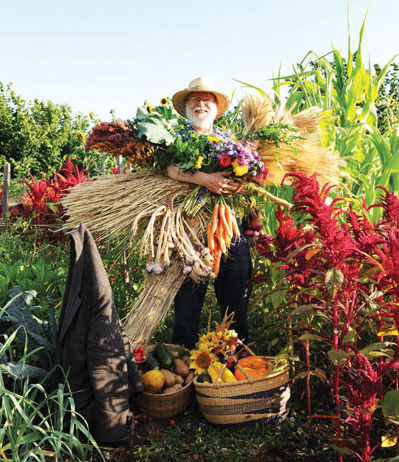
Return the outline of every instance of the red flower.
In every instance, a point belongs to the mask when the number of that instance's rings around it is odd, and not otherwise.
[[[232,163],[231,159],[229,155],[225,153],[222,153],[220,159],[219,158],[219,163],[221,167],[228,167]]]

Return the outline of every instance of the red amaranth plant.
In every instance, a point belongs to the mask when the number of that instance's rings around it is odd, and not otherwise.
[[[351,425],[359,447],[358,456],[361,460],[369,460],[371,452],[369,439],[358,435],[370,435],[373,413],[359,414],[357,406],[373,409],[371,401],[380,399],[389,388],[398,382],[397,377],[391,377],[389,381],[383,383],[382,376],[390,374],[389,369],[396,369],[399,355],[399,308],[399,200],[395,195],[386,190],[379,203],[364,208],[383,207],[384,213],[380,223],[371,223],[364,214],[356,214],[351,205],[341,198],[331,200],[328,196],[331,186],[319,187],[316,176],[308,177],[300,172],[291,175],[294,179],[294,209],[285,213],[279,208],[276,213],[279,224],[274,239],[258,240],[258,252],[285,270],[284,280],[289,282],[288,299],[294,303],[293,307],[298,320],[299,340],[305,347],[308,383],[311,374],[309,356],[309,341],[315,338],[327,345],[327,354],[333,369],[333,379],[330,385],[334,393],[334,404],[337,410],[337,421],[340,422],[343,399],[349,403],[353,418]],[[394,336],[392,357],[384,349],[384,354],[391,357],[385,361],[381,352],[385,346],[380,332],[385,328],[386,335]],[[371,392],[370,381],[372,377],[375,394],[372,399],[365,393],[350,387],[350,379],[356,376],[361,388]],[[314,314],[321,313],[316,325],[308,315],[308,307],[312,307]],[[375,345],[363,345],[364,339],[375,335]],[[369,354],[380,357],[377,363],[367,363]],[[295,224],[294,216],[300,216],[302,225]],[[337,425],[337,438],[341,438],[341,426]],[[323,375],[329,377],[328,369]],[[355,394],[360,401],[355,403]],[[320,370],[319,364],[313,370]]]
[[[81,170],[77,165],[73,165],[72,161],[68,159],[65,165],[62,169],[55,173],[53,178],[45,178],[44,172],[38,181],[30,173],[31,182],[25,181],[20,181],[29,189],[26,193],[22,195],[22,203],[16,207],[10,210],[11,216],[16,216],[20,214],[27,218],[32,218],[34,223],[42,228],[43,233],[51,240],[58,239],[63,239],[63,234],[50,232],[47,228],[52,227],[57,224],[57,221],[62,218],[63,213],[60,201],[69,191],[74,186],[79,183],[89,181],[89,169],[85,169],[84,164]]]

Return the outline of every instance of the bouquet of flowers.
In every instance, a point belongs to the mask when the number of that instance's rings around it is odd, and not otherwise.
[[[190,369],[193,369],[198,382],[220,383],[231,383],[252,378],[257,378],[267,376],[271,371],[275,372],[287,366],[287,360],[280,358],[277,365],[275,360],[257,355],[239,339],[237,333],[230,328],[232,321],[233,314],[225,316],[221,323],[212,331],[208,328],[208,332],[202,335],[196,344],[196,348],[191,351],[190,362]],[[238,353],[238,347],[242,349]]]
[[[267,171],[259,155],[248,141],[240,141],[236,138],[218,131],[213,135],[207,135],[199,134],[189,129],[178,135],[175,142],[170,148],[170,164],[176,165],[182,169],[194,172],[200,170],[209,173],[219,171],[231,170],[234,177],[248,177],[248,179],[262,179],[267,177]]]

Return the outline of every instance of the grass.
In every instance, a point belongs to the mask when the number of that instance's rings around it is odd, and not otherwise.
[[[137,415],[134,439],[131,444],[114,448],[103,448],[106,459],[121,462],[169,462],[181,460],[204,462],[227,462],[234,461],[247,462],[256,460],[273,462],[284,461],[296,462],[305,460],[309,462],[318,461],[328,462],[337,460],[336,454],[329,446],[328,436],[334,432],[332,426],[323,419],[308,419],[298,408],[299,396],[294,390],[294,398],[288,418],[282,422],[275,420],[267,423],[261,422],[243,426],[223,428],[208,423],[204,420],[194,399],[189,407],[182,415],[169,419],[161,420],[142,415]]]

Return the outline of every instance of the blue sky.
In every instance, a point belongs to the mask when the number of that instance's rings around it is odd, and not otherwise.
[[[37,98],[70,105],[74,111],[86,114],[92,110],[101,120],[109,120],[111,108],[121,119],[134,116],[137,106],[147,100],[155,106],[163,96],[171,96],[174,92],[187,86],[189,81],[198,76],[206,76],[212,79],[219,89],[229,94],[236,89],[238,97],[243,91],[234,79],[242,80],[267,90],[270,86],[269,79],[281,68],[283,73],[290,73],[293,65],[301,60],[310,49],[321,55],[331,50],[332,44],[346,56],[348,31],[348,5],[349,9],[352,50],[358,45],[358,34],[368,6],[363,55],[373,63],[384,64],[399,52],[399,0],[285,0],[280,2],[268,0],[203,0],[199,2],[146,0],[79,0],[58,1],[50,0],[3,0],[0,4],[0,80],[4,83],[13,82],[14,91],[27,100]]]

